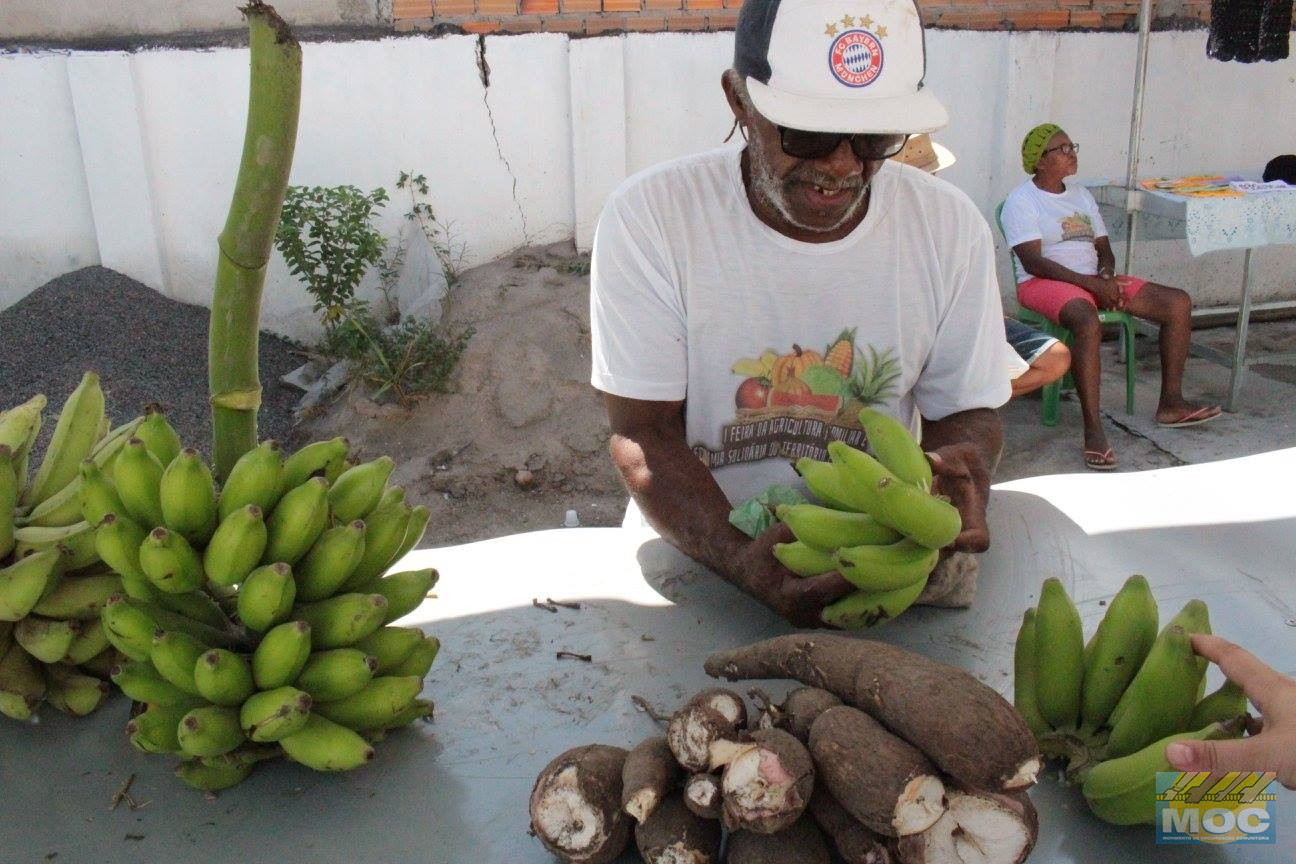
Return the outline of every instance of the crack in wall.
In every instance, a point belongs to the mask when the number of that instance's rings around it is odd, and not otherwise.
[[[476,62],[483,89],[482,98],[487,114],[498,155],[512,181],[512,197],[521,220],[524,245],[531,245],[526,215],[517,194],[518,179],[502,149],[493,113],[488,97],[490,82],[490,67],[486,57],[486,34],[478,34],[476,46]]]

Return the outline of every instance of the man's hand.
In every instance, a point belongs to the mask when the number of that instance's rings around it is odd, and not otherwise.
[[[1127,304],[1122,283],[1116,277],[1105,277],[1095,276],[1089,278],[1082,287],[1089,291],[1093,294],[1100,309],[1109,310],[1123,310]]]
[[[800,577],[788,570],[773,556],[772,547],[777,543],[793,542],[795,538],[786,524],[777,523],[751,541],[729,568],[730,579],[739,587],[795,626],[812,628],[825,626],[820,617],[823,608],[853,591],[854,587],[836,572],[813,577]]]
[[[1228,678],[1240,686],[1262,715],[1262,721],[1251,729],[1252,737],[1230,740],[1177,742],[1167,746],[1165,755],[1171,766],[1180,771],[1245,772],[1276,772],[1278,781],[1290,789],[1296,788],[1296,681],[1285,677],[1239,646],[1217,636],[1194,634],[1191,638],[1195,652],[1216,663]]]
[[[990,468],[986,464],[981,450],[969,443],[954,443],[927,453],[933,472],[933,492],[948,496],[962,517],[962,530],[952,545],[952,550],[968,552],[983,552],[989,548],[989,534],[986,511],[990,487]]]

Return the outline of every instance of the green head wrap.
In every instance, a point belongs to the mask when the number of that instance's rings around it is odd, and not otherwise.
[[[1027,174],[1034,174],[1039,160],[1049,141],[1054,135],[1062,130],[1058,125],[1051,123],[1043,123],[1030,130],[1022,141],[1021,150],[1023,168]]]

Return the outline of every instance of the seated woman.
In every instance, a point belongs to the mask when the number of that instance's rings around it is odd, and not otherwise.
[[[1073,334],[1072,371],[1084,421],[1084,458],[1086,466],[1097,470],[1113,469],[1117,463],[1100,421],[1099,380],[1101,330],[1098,309],[1120,310],[1160,324],[1161,392],[1155,416],[1160,425],[1176,427],[1194,425],[1220,416],[1220,407],[1191,404],[1182,397],[1181,384],[1191,333],[1191,301],[1186,292],[1131,276],[1114,277],[1114,255],[1095,200],[1084,186],[1066,184],[1063,179],[1076,173],[1078,146],[1055,124],[1043,124],[1030,131],[1022,142],[1022,165],[1031,178],[1014,189],[1004,201],[1001,218],[1006,240],[1013,250],[1019,304],[1065,326]]]

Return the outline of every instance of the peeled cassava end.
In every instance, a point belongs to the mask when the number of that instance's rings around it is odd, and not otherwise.
[[[679,792],[665,797],[649,818],[635,827],[635,844],[646,864],[719,864],[722,834],[720,824],[716,821],[703,818],[690,811]]]
[[[677,786],[682,770],[672,754],[665,735],[647,739],[631,750],[626,759],[622,774],[622,809],[640,823],[646,820],[671,789]]]
[[[719,776],[707,773],[697,773],[690,776],[686,782],[683,791],[684,801],[689,810],[706,819],[720,820],[722,813],[722,793]]]
[[[1038,831],[1038,816],[1029,799],[1020,793],[1010,795],[952,790],[949,794],[949,809],[933,826],[921,833],[901,838],[896,845],[897,856],[903,864],[1020,864],[1026,860],[1034,846]]]
[[[810,818],[804,817],[783,830],[772,834],[760,834],[743,831],[735,832],[729,836],[725,864],[831,864],[828,847],[822,834]]]
[[[565,861],[583,864],[608,864],[621,854],[629,840],[631,823],[620,810],[622,774],[628,752],[622,748],[598,744],[572,748],[550,762],[538,777],[530,797],[529,806],[532,830],[548,850]]]
[[[723,820],[729,829],[768,834],[780,831],[792,825],[804,812],[814,787],[814,768],[809,752],[801,742],[782,729],[753,731],[747,747],[735,753],[725,766],[721,782],[723,801]]]
[[[697,694],[671,717],[667,731],[667,738],[670,749],[681,766],[690,771],[703,771],[710,769],[710,748],[715,741],[735,739],[746,722],[746,707],[740,696],[732,691],[721,688],[711,688]]]

